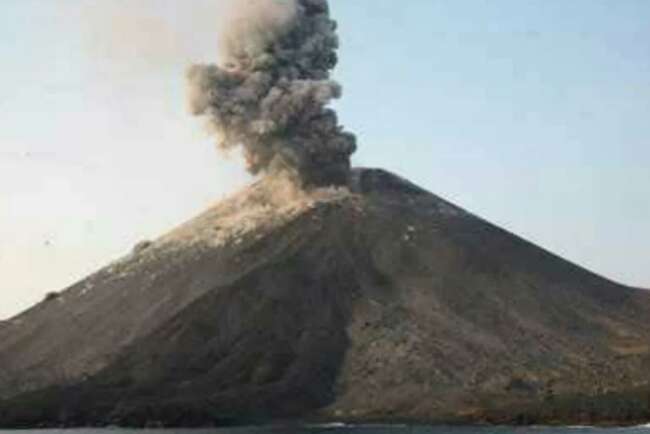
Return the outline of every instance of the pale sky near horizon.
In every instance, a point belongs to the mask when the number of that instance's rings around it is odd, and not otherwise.
[[[344,85],[344,97],[336,105],[345,126],[358,135],[360,148],[354,159],[356,165],[385,167],[483,217],[593,271],[625,284],[650,288],[650,1],[640,0],[331,0],[333,12],[340,23],[341,63],[334,76]],[[0,319],[10,317],[43,298],[46,292],[60,290],[127,252],[137,241],[159,235],[249,181],[235,155],[227,161],[217,153],[199,121],[186,113],[184,71],[193,62],[215,60],[219,0],[3,0],[0,6],[0,224]]]

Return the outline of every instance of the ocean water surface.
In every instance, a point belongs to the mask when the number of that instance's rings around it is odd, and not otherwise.
[[[449,427],[411,426],[395,425],[389,426],[383,425],[352,426],[340,424],[330,424],[301,427],[274,426],[266,427],[250,427],[199,429],[122,429],[118,428],[110,429],[61,429],[39,430],[0,430],[0,434],[286,434],[312,434],[321,433],[344,434],[650,434],[650,425],[633,427],[605,428],[582,427],[578,426],[572,427]]]

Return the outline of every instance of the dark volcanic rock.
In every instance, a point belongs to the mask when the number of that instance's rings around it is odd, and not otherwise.
[[[618,285],[567,262],[391,174],[378,170],[357,170],[350,190],[316,190],[308,196],[290,190],[279,194],[282,183],[260,182],[174,231],[10,321],[0,325],[0,426],[21,426],[118,424],[140,426],[153,423],[190,426],[284,419],[310,420],[553,423],[631,423],[650,420],[650,293]]]

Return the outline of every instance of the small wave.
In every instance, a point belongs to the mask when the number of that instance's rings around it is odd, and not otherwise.
[[[326,429],[335,428],[343,428],[348,426],[348,425],[342,422],[332,422],[330,423],[316,424],[306,425],[310,428],[322,428]]]

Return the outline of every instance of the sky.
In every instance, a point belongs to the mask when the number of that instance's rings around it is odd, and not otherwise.
[[[344,97],[335,105],[346,128],[358,134],[359,148],[354,165],[388,168],[484,218],[597,273],[625,284],[650,288],[650,24],[650,1],[636,0],[331,0],[332,10],[340,25],[341,51],[335,78],[344,85]],[[219,155],[200,121],[187,113],[185,71],[191,63],[216,61],[220,0],[3,0],[0,6],[0,212],[0,319],[9,318],[42,299],[47,292],[60,290],[123,255],[141,240],[155,238],[251,181],[237,155]]]

